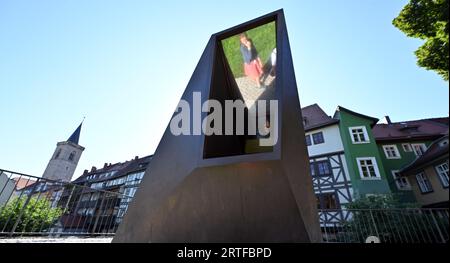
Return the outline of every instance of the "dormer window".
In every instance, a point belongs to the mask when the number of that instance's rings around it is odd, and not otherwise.
[[[417,125],[410,125],[406,123],[406,124],[402,125],[404,126],[400,128],[400,131],[404,131],[412,133],[418,132],[419,126]]]

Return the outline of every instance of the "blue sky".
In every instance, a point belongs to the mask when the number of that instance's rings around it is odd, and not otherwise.
[[[153,153],[161,137],[211,34],[283,7],[285,12],[302,106],[318,103],[331,116],[338,104],[364,114],[380,118],[388,114],[393,121],[448,116],[448,84],[435,73],[418,67],[413,52],[421,45],[421,41],[407,37],[390,23],[408,1],[377,0],[279,1],[114,1],[110,0],[40,1],[2,0],[0,7],[0,168],[41,176],[58,141],[66,140],[86,115],[80,142],[86,149],[82,156],[74,178],[93,165],[102,166],[104,162],[118,162]]]

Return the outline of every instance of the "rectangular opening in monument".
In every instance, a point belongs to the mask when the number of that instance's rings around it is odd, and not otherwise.
[[[255,123],[257,128],[255,134],[246,134],[244,140],[243,154],[269,152],[273,152],[273,146],[259,146],[259,139],[270,136],[268,133],[270,126],[269,101],[275,99],[276,67],[276,21],[270,22],[242,32],[228,38],[221,40],[221,45],[228,65],[241,97],[248,111],[248,121]],[[266,103],[266,113],[259,116],[257,107],[258,105],[257,100]],[[265,131],[258,130],[258,122],[262,123]]]

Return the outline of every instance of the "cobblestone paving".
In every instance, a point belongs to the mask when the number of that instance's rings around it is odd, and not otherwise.
[[[253,105],[253,101],[266,99],[267,100],[274,99],[275,95],[274,89],[274,82],[275,84],[274,78],[269,76],[266,80],[264,84],[267,87],[263,88],[257,88],[255,83],[247,77],[236,78],[236,82],[246,104],[247,108],[251,108]]]

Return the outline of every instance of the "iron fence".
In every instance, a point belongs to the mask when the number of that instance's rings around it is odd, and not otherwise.
[[[56,181],[0,169],[0,237],[33,236],[48,236],[55,237],[71,235],[84,236],[113,236],[117,229],[132,197],[122,194],[120,188],[115,192],[96,189],[83,185]],[[322,232],[323,242],[346,243],[380,242],[385,243],[447,243],[449,239],[449,209],[434,209],[412,208],[410,209],[353,209],[319,210],[319,215]]]
[[[131,196],[127,196],[122,193],[95,189],[82,185],[51,180],[33,176],[0,169],[0,237],[27,236],[39,236],[46,235],[55,237],[67,235],[98,236],[107,236],[114,235],[121,221],[123,213],[119,213],[122,200],[131,200]]]
[[[350,209],[328,210],[319,210],[319,215],[322,232],[323,242],[350,243],[364,243],[368,242],[393,243],[447,243],[449,240],[449,209],[404,208],[400,209]]]

